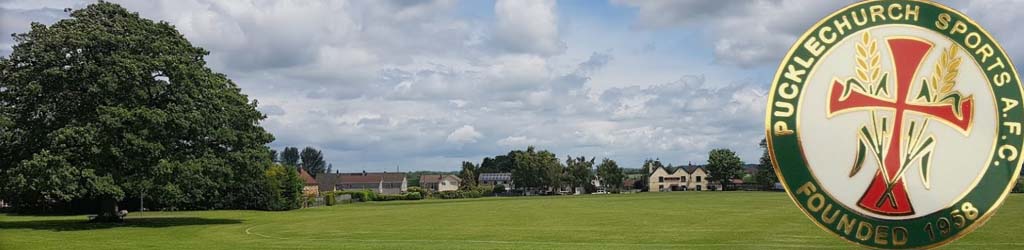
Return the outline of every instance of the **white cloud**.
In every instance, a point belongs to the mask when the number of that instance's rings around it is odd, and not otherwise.
[[[837,1],[768,0],[736,1],[668,0],[637,1],[624,0],[613,0],[613,2],[637,8],[637,25],[649,29],[655,29],[679,27],[704,28],[712,37],[714,45],[714,55],[717,62],[729,65],[748,66],[775,66],[781,59],[799,36],[818,20],[852,2],[847,0]],[[941,1],[949,6],[962,11],[993,33],[1013,58],[1024,59],[1024,35],[1017,31],[1021,18],[1017,15],[993,15],[1004,11],[1024,8],[1024,1],[999,0],[995,1]]]
[[[532,53],[542,55],[553,55],[562,53],[566,48],[565,42],[561,40],[559,30],[558,17],[555,12],[556,4],[553,0],[497,0],[495,4],[495,14],[497,21],[496,38],[508,51],[519,53]]]
[[[447,138],[448,142],[459,144],[474,143],[483,136],[481,133],[477,132],[473,126],[468,125],[464,125],[450,133]]]
[[[845,5],[848,1],[810,1],[788,0],[775,1],[767,0],[743,1],[615,1],[638,9],[638,26],[650,28],[688,27],[705,29],[714,39],[714,55],[717,62],[730,65],[746,66],[769,65],[777,63],[799,35],[820,18]]]
[[[543,144],[548,142],[546,142],[536,138],[532,138],[524,136],[510,136],[499,140],[497,142],[498,145],[515,148],[522,148],[530,146],[543,146]]]

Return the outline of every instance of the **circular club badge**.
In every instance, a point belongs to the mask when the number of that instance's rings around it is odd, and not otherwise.
[[[797,206],[820,227],[850,242],[871,248],[930,248],[948,243],[979,227],[991,216],[1016,182],[1022,161],[1024,106],[1019,78],[1007,55],[990,34],[962,13],[936,3],[921,1],[867,1],[854,4],[833,13],[805,32],[784,58],[775,77],[768,100],[766,126],[769,149],[778,177]]]

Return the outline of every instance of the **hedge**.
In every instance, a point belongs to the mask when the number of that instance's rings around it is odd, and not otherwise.
[[[419,200],[423,199],[423,195],[418,192],[410,192],[403,194],[377,194],[370,190],[347,190],[345,191],[337,191],[326,194],[328,198],[327,202],[331,205],[336,204],[334,196],[347,194],[351,195],[352,199],[366,202],[367,201],[381,201],[404,200]]]
[[[328,206],[332,206],[336,204],[336,195],[332,192],[327,192],[325,196],[325,205]]]
[[[420,200],[424,197],[418,192],[408,192],[410,193],[402,194],[386,194],[377,196],[379,201],[405,200]]]
[[[437,197],[443,199],[452,199],[473,198],[478,198],[483,197],[482,193],[475,190],[456,190],[454,191],[442,191],[436,194]]]
[[[377,194],[372,191],[367,189],[368,190],[353,190],[339,191],[335,191],[335,195],[342,195],[347,194],[351,195],[352,199],[356,199],[362,201],[374,201],[378,200]]]

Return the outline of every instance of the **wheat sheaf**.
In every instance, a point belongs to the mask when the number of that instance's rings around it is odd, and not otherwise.
[[[876,41],[872,39],[870,33],[864,32],[861,40],[855,45],[856,49],[856,78],[861,82],[870,86],[874,84],[879,78],[881,73],[880,60],[880,55]],[[870,87],[867,89],[874,89]]]
[[[956,84],[956,78],[959,74],[959,67],[962,62],[961,58],[957,55],[959,52],[958,46],[953,45],[942,52],[937,63],[936,64],[930,80],[930,88],[933,92],[934,97],[931,99],[935,100],[935,97],[940,97],[952,92]]]

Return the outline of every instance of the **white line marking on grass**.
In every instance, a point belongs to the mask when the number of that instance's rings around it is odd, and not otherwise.
[[[251,230],[260,225],[257,225],[248,227],[244,230],[247,235],[253,235],[269,239],[286,240],[337,240],[355,242],[368,242],[417,243],[469,243],[492,244],[507,244],[514,245],[523,244],[546,245],[564,245],[587,246],[646,246],[650,247],[657,246],[680,247],[696,247],[701,246],[705,247],[718,246],[737,246],[760,247],[793,248],[811,248],[815,249],[826,248],[849,248],[845,246],[812,245],[802,244],[768,244],[732,243],[695,243],[691,244],[655,243],[606,243],[584,242],[556,242],[534,241],[513,241],[491,240],[431,240],[425,239],[421,240],[415,239],[360,239],[338,238],[291,238],[265,235]]]

